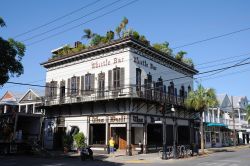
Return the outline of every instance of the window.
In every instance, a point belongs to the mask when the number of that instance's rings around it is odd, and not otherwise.
[[[77,95],[77,79],[76,81],[77,78],[75,76],[71,78],[71,88],[70,86],[71,91],[71,95]]]
[[[95,76],[95,74],[91,74],[89,73],[85,75],[85,92],[88,94],[92,93],[93,91],[94,93]]]
[[[118,68],[113,69],[113,85],[114,89],[116,89],[120,87],[120,68],[116,67]]]
[[[28,114],[32,114],[33,112],[33,104],[29,104],[31,105],[28,105],[28,109],[27,112]]]
[[[191,86],[189,84],[188,89],[188,94],[191,90]]]
[[[85,77],[85,90],[89,91],[90,89],[91,91],[91,74],[86,74]]]
[[[210,138],[211,136],[210,132],[205,132],[206,136],[205,134],[206,139],[206,143],[210,143],[211,142],[211,138]]]
[[[136,69],[136,91],[141,91],[141,69],[137,68]]]
[[[21,105],[20,108],[20,112],[22,113],[26,113],[26,105]]]
[[[100,97],[104,97],[105,85],[105,73],[101,73],[99,74],[98,75],[98,96]]]
[[[147,79],[144,79],[145,94],[145,96],[147,99],[151,99],[152,97],[152,75],[150,73],[147,75]]]
[[[57,81],[51,81],[50,86],[51,84],[50,89],[50,97],[55,98],[57,97]]]
[[[63,79],[60,83],[60,98],[64,98],[65,96],[65,82]]]
[[[124,87],[125,71],[125,69],[123,68],[117,67],[113,69],[113,85],[114,89],[122,89],[120,88]]]

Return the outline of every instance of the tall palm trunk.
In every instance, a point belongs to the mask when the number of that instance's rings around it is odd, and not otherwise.
[[[201,138],[200,136],[201,142],[201,153],[204,154],[204,138],[203,125],[203,115],[202,117],[203,112],[201,110],[200,115],[200,134]]]

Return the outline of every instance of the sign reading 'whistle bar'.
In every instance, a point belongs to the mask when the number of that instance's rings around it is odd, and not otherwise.
[[[104,67],[111,65],[112,65],[124,62],[124,58],[112,58],[114,59],[109,59],[94,61],[96,62],[91,63],[92,69],[94,69]]]

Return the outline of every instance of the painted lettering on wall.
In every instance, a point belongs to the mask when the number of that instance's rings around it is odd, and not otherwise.
[[[92,117],[91,119],[91,123],[104,123],[105,122],[105,118],[103,117]]]
[[[112,123],[125,123],[126,121],[126,116],[122,115],[120,116],[110,116],[109,118],[109,122]]]
[[[134,63],[138,64],[151,69],[154,70],[158,69],[157,68],[154,64],[150,63],[149,64],[146,60],[142,60],[137,57],[134,57]]]
[[[144,123],[144,117],[136,116],[138,115],[133,115],[132,118],[133,122],[136,123]]]
[[[94,69],[104,67],[111,65],[113,65],[124,62],[124,58],[114,58],[112,59],[98,60],[95,61],[91,63],[92,69]]]

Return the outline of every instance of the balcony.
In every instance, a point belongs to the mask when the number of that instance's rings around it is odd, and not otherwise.
[[[161,92],[163,91],[149,90],[139,90],[134,87],[128,87],[126,88],[122,88],[110,90],[100,91],[85,91],[83,94],[79,95],[75,95],[64,97],[56,97],[58,98],[52,97],[46,97],[44,103],[45,106],[59,105],[64,104],[81,103],[86,102],[97,101],[108,100],[125,98],[132,99],[140,99],[145,100],[151,102],[155,102],[163,104],[170,104],[180,106],[184,106],[184,97],[182,97],[175,95],[171,95],[167,93]]]

